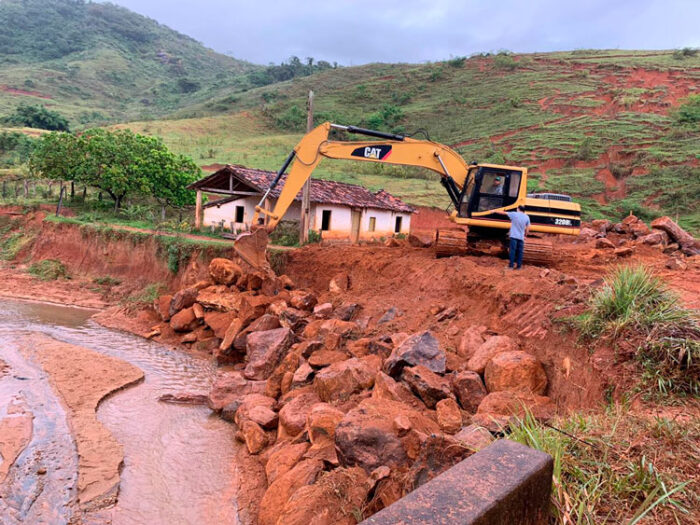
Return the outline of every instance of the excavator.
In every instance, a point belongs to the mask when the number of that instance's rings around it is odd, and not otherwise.
[[[454,208],[449,217],[456,228],[437,230],[435,238],[435,252],[437,257],[470,254],[502,254],[505,250],[505,243],[510,222],[504,212],[514,210],[522,204],[531,221],[530,232],[535,234],[525,242],[524,258],[525,262],[548,265],[553,261],[553,243],[539,234],[579,235],[581,212],[580,205],[566,195],[547,193],[527,194],[527,168],[503,165],[466,163],[462,156],[448,146],[429,140],[423,140],[397,134],[325,122],[306,134],[291,152],[255,209],[252,224],[257,226],[262,215],[264,225],[239,235],[234,244],[235,249],[242,259],[257,268],[266,265],[265,256],[269,233],[274,230],[314,170],[323,158],[351,160],[420,167],[437,172]],[[290,164],[292,165],[274,208],[270,211],[265,205],[269,192],[278,185]],[[373,138],[359,141],[328,140],[332,129]]]

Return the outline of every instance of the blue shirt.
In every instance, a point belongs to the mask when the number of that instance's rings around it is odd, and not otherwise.
[[[528,216],[524,213],[519,211],[513,211],[509,212],[506,212],[508,216],[511,221],[510,236],[511,239],[516,239],[524,241],[526,228],[530,225],[530,220]]]

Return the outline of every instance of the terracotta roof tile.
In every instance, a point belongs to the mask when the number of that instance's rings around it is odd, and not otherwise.
[[[383,190],[373,193],[368,189],[361,186],[339,182],[312,178],[310,193],[311,201],[316,203],[344,205],[358,207],[384,209],[407,213],[413,213],[414,209],[396,197]],[[227,190],[229,174],[233,174],[235,178],[262,193],[270,186],[276,176],[275,172],[250,168],[238,165],[228,165],[213,174],[190,185],[188,189],[207,188]],[[270,192],[270,196],[274,198],[279,197],[286,179],[286,173],[276,188]],[[301,200],[301,190],[296,196],[295,200]]]

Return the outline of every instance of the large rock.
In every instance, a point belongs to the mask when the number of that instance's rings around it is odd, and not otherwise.
[[[484,375],[486,386],[489,392],[508,390],[544,395],[547,385],[547,376],[540,362],[533,355],[520,351],[501,353],[493,357],[486,367]]]
[[[217,284],[230,285],[235,283],[242,274],[241,267],[229,259],[221,258],[215,258],[210,262],[209,269],[209,273],[211,277]]]
[[[264,449],[267,444],[267,436],[260,426],[256,423],[250,420],[244,420],[241,426],[240,433],[246,445],[248,452],[253,455],[258,454]]]
[[[252,393],[239,398],[239,406],[234,418],[234,422],[240,427],[244,421],[248,419],[260,425],[261,427],[269,429],[275,427],[277,422],[277,415],[273,409],[276,404],[276,400],[272,398],[256,393]]]
[[[314,381],[314,387],[320,398],[324,401],[331,401],[346,400],[353,394],[372,387],[374,383],[375,376],[381,364],[380,359],[376,356],[368,356],[363,358],[353,358],[333,364],[317,372]]]
[[[372,398],[380,400],[384,399],[403,403],[415,409],[423,409],[424,407],[422,402],[412,394],[411,390],[404,384],[395,380],[381,371],[375,377],[375,383],[372,392]]]
[[[196,301],[200,289],[196,286],[182,289],[173,295],[169,307],[169,314],[171,317],[183,309],[192,306]]]
[[[302,362],[302,354],[307,345],[300,343],[292,346],[279,364],[268,378],[266,389],[266,395],[277,398],[282,391],[282,382],[285,375],[289,374],[293,375]]]
[[[156,310],[159,314],[164,322],[168,322],[171,317],[170,311],[170,306],[172,299],[173,295],[162,295],[157,298],[155,302],[154,306]]]
[[[211,328],[217,338],[223,339],[227,330],[231,323],[236,317],[235,312],[206,311],[204,315],[204,323]]]
[[[700,250],[696,241],[693,237],[679,226],[667,216],[666,216],[655,219],[651,224],[651,228],[665,231],[672,239],[678,243],[682,251],[687,255],[696,255],[700,253]]]
[[[216,285],[204,289],[200,291],[196,298],[199,303],[203,305],[207,309],[222,312],[237,312],[239,307],[242,296],[239,292],[230,291],[225,285]]]
[[[313,390],[302,391],[283,405],[279,412],[279,419],[280,429],[286,436],[295,437],[305,429],[308,416],[314,406],[322,401]],[[289,394],[295,393],[296,391]]]
[[[289,498],[277,523],[287,525],[355,525],[358,521],[370,488],[367,475],[360,467],[336,469],[324,476],[320,477],[314,484],[301,487]]]
[[[417,394],[429,408],[434,408],[439,400],[452,397],[452,394],[448,379],[434,373],[422,365],[412,367],[408,367],[404,368],[401,377],[404,382],[409,385],[412,391]]]
[[[315,446],[321,445],[329,441],[334,442],[335,438],[335,429],[346,414],[327,403],[320,403],[313,406],[307,417],[307,431],[310,442]]]
[[[459,403],[464,410],[474,414],[478,407],[487,394],[486,388],[479,374],[471,371],[464,371],[453,374],[451,379],[452,389]]]
[[[171,317],[170,322],[171,328],[177,332],[182,332],[189,331],[195,328],[198,322],[192,307],[188,307],[178,312]]]
[[[344,352],[331,350],[321,349],[311,354],[308,360],[309,365],[315,368],[322,368],[343,361],[349,358]]]
[[[556,408],[552,400],[548,397],[506,390],[491,393],[486,396],[479,407],[476,415],[472,417],[472,422],[493,431],[497,431],[501,427],[506,425],[513,416],[523,418],[528,410],[535,418],[545,420],[553,417]]]
[[[265,471],[269,487],[277,478],[292,469],[302,458],[309,448],[309,443],[305,442],[293,444],[288,442],[270,455],[265,465]]]
[[[413,335],[405,340],[394,350],[384,364],[384,370],[389,376],[397,377],[405,366],[414,366],[421,365],[433,372],[444,374],[446,370],[446,357],[445,352],[441,349],[437,340],[430,331],[426,331],[421,333]]]
[[[439,400],[436,405],[437,420],[440,427],[443,431],[449,434],[453,434],[459,431],[462,426],[462,418],[459,406],[455,400],[450,398]]]
[[[250,381],[244,378],[240,371],[228,371],[226,372],[220,372],[213,384],[208,397],[208,404],[209,408],[215,411],[221,410],[230,403],[252,393],[262,393],[265,388],[265,381]]]
[[[612,229],[613,225],[611,221],[607,219],[597,219],[592,221],[592,227],[602,233],[606,233]]]
[[[248,335],[247,342],[247,353],[248,361],[244,373],[245,377],[249,379],[256,379],[261,380],[269,377],[277,366],[293,342],[294,334],[287,328],[280,328],[271,330],[254,332]]]
[[[305,460],[300,462],[289,471],[282,475],[276,478],[274,482],[268,487],[260,503],[260,508],[258,518],[259,525],[277,525],[280,516],[288,500],[299,488],[313,483],[323,468],[323,462],[318,460]]]
[[[420,448],[419,454],[406,476],[405,482],[409,491],[416,489],[471,455],[472,451],[450,436],[440,434],[427,436]],[[511,523],[506,520],[501,523]],[[451,523],[449,520],[442,523]]]
[[[302,310],[311,311],[318,301],[316,297],[313,293],[307,291],[301,290],[293,290],[290,295],[291,295],[289,303],[294,308]]]
[[[458,351],[459,356],[465,360],[469,360],[483,343],[485,339],[485,333],[487,329],[485,326],[478,325],[474,325],[465,330],[460,340]]]
[[[463,445],[473,451],[476,452],[490,445],[494,440],[493,436],[486,428],[471,424],[471,425],[464,427],[456,434],[453,437]]]
[[[479,374],[483,374],[485,367],[492,358],[499,353],[518,350],[518,345],[514,340],[507,336],[491,336],[482,345],[478,347],[476,351],[467,364],[467,369],[475,372]]]
[[[345,293],[350,287],[350,276],[346,273],[340,273],[332,278],[329,284],[329,290],[331,293],[338,294]]]
[[[336,428],[336,445],[341,462],[344,466],[360,466],[368,473],[383,465],[391,467],[405,465],[408,461],[398,430],[394,423],[395,418],[403,417],[411,428],[426,435],[439,432],[439,428],[436,423],[419,412],[397,402],[370,398],[363,401],[355,408],[349,411]]]
[[[242,294],[238,310],[238,316],[246,326],[263,315],[269,305],[273,302],[273,298],[262,295],[253,296]]]

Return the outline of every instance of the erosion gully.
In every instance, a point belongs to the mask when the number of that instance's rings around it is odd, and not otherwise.
[[[37,523],[141,524],[238,523],[233,492],[235,442],[230,426],[210,413],[206,407],[168,404],[157,401],[161,394],[179,392],[207,392],[216,370],[209,361],[135,336],[105,329],[90,319],[93,311],[38,303],[18,302],[0,299],[0,358],[10,366],[10,372],[0,379],[0,419],[4,418],[8,404],[20,402],[34,415],[32,438],[11,469],[0,489],[0,524]],[[142,383],[113,393],[98,406],[97,417],[124,447],[124,461],[116,505],[91,511],[80,509],[76,496],[78,462],[76,448],[63,407],[42,369],[23,355],[18,342],[35,333],[41,333],[68,343],[85,347],[128,362],[142,369],[146,378]]]

